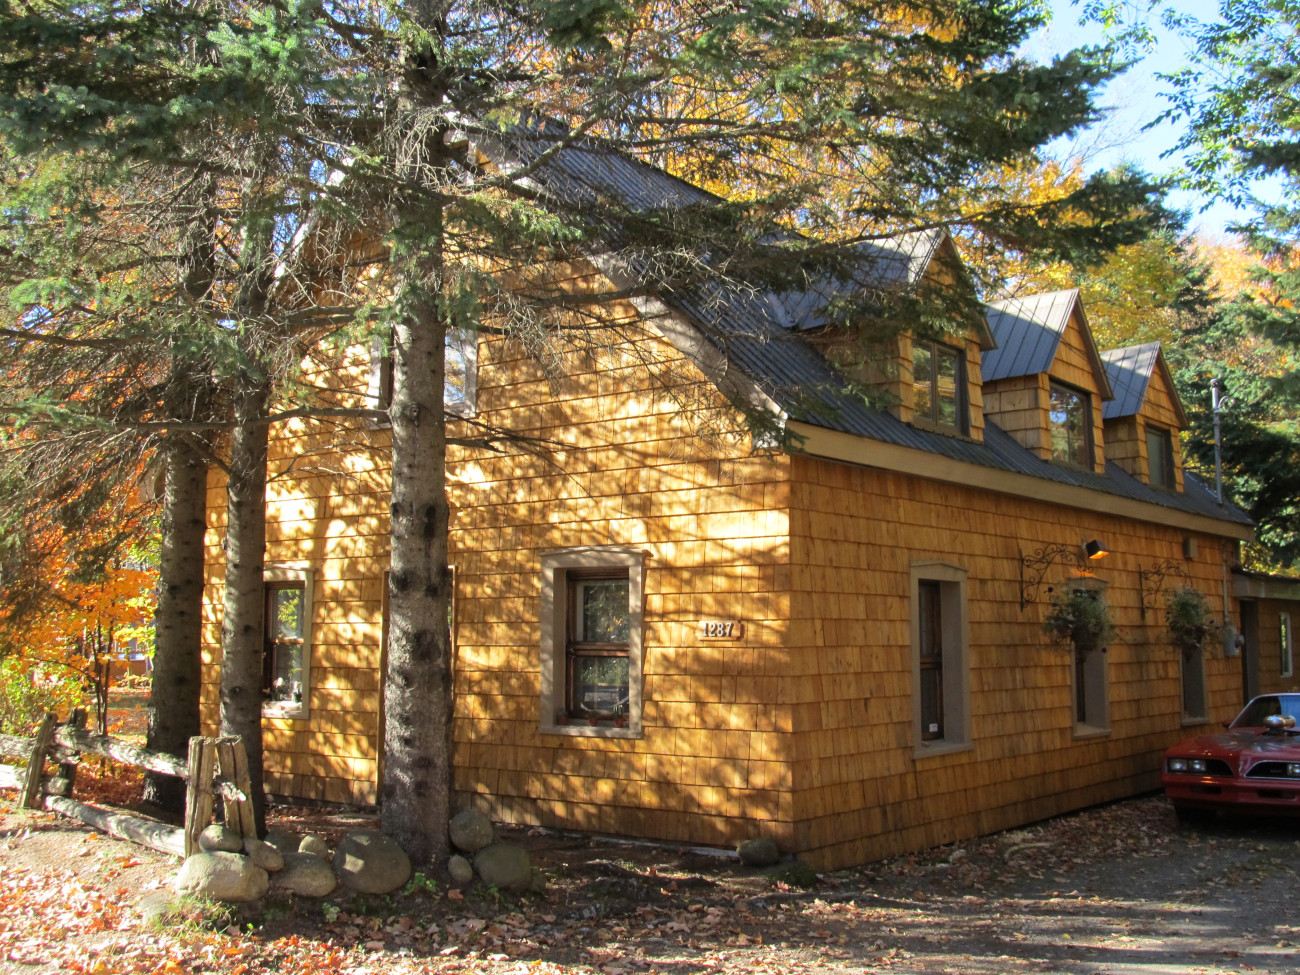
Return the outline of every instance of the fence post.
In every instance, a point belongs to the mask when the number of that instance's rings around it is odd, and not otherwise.
[[[217,753],[219,773],[224,780],[238,789],[245,798],[238,801],[223,796],[223,817],[225,825],[246,837],[257,838],[256,822],[251,800],[251,791],[246,753],[240,736],[221,737],[217,742]]]
[[[41,808],[40,795],[45,762],[52,742],[57,719],[53,713],[47,712],[37,732],[27,769],[20,804],[20,808],[31,809]]]
[[[65,755],[64,760],[60,763],[56,777],[50,783],[48,789],[49,794],[70,798],[73,793],[77,773],[81,759],[79,751]],[[76,708],[64,727],[75,733],[84,733],[87,721],[87,712],[81,708]]]
[[[198,851],[198,836],[211,823],[214,799],[213,792],[213,780],[215,769],[215,745],[212,739],[196,736],[189,739],[187,781],[184,828],[184,845],[186,858]]]

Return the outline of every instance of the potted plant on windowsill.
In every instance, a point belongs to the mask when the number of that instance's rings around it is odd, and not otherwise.
[[[1113,635],[1113,626],[1108,607],[1098,593],[1085,590],[1075,589],[1053,593],[1049,608],[1043,623],[1043,629],[1057,642],[1070,644],[1077,653],[1086,654],[1098,649],[1103,649]]]
[[[1190,658],[1204,647],[1205,642],[1214,628],[1213,620],[1209,618],[1209,605],[1203,594],[1190,586],[1168,592],[1166,602],[1166,620],[1173,645],[1180,650],[1185,658]]]
[[[567,709],[558,709],[555,714],[554,722],[556,726],[567,726],[570,722],[570,716]]]
[[[620,704],[615,707],[611,713],[613,723],[616,728],[625,728],[627,724],[627,718],[624,706]]]

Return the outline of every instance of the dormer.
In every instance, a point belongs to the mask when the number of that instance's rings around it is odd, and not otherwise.
[[[1179,433],[1187,428],[1188,422],[1158,341],[1104,352],[1102,356],[1115,397],[1103,407],[1106,457],[1134,476],[1160,490],[1183,491],[1183,471]]]
[[[1104,472],[1103,404],[1114,396],[1076,289],[995,302],[986,306],[986,314],[997,348],[983,357],[984,413],[1021,444],[1043,460],[1098,473]]]
[[[995,346],[984,316],[975,313],[974,293],[951,238],[941,231],[924,231],[862,245],[864,285],[900,296],[901,306],[912,312],[904,328],[866,346],[852,339],[830,335],[822,339],[827,353],[843,372],[870,389],[881,407],[901,420],[923,430],[982,441],[984,424],[981,354]],[[929,319],[933,325],[916,324],[916,319]]]

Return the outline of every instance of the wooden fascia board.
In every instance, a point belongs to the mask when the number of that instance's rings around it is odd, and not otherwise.
[[[1300,600],[1300,580],[1281,579],[1274,577],[1263,578],[1240,572],[1233,572],[1233,595],[1239,598],[1260,599]]]
[[[1197,532],[1248,541],[1253,539],[1253,530],[1247,526],[1095,491],[1082,487],[967,463],[912,448],[872,440],[791,420],[786,427],[802,453],[827,459],[896,472],[968,487]]]

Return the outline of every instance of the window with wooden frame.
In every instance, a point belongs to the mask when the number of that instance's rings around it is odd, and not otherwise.
[[[937,562],[922,562],[911,565],[911,622],[913,651],[913,717],[918,754],[930,754],[969,747],[969,681],[967,600],[967,571],[959,567]]]
[[[541,664],[541,729],[555,733],[639,736],[641,727],[642,693],[641,680],[645,552],[617,546],[594,546],[545,552],[542,557]]]
[[[1093,465],[1092,413],[1089,394],[1053,381],[1050,385],[1049,428],[1052,460],[1091,469]]]
[[[1282,612],[1279,616],[1279,638],[1280,660],[1279,676],[1284,677],[1293,677],[1293,641],[1291,617],[1290,613]]]
[[[472,415],[477,409],[477,381],[478,333],[458,330],[447,333],[445,351],[444,404],[447,411],[462,416]],[[376,336],[371,341],[369,375],[367,385],[367,397],[372,408],[387,411],[391,405],[393,392],[393,359],[391,349],[391,338]],[[387,421],[382,419],[376,425],[387,426]]]
[[[967,405],[965,360],[961,350],[932,340],[913,339],[913,414],[914,422],[943,431],[965,434],[969,431],[969,414]]]
[[[1072,675],[1075,734],[1080,736],[1097,735],[1109,732],[1109,695],[1107,663],[1108,659],[1107,648],[1079,649],[1071,646],[1070,651],[1073,658],[1073,671]],[[1088,580],[1087,586],[1076,583],[1071,587],[1076,591],[1086,593],[1091,599],[1104,601],[1104,584],[1097,580]]]
[[[290,567],[268,566],[264,573],[263,672],[262,682],[263,712],[269,716],[300,717],[307,713],[310,693],[311,611],[312,574],[310,570]]]
[[[1145,432],[1148,466],[1148,483],[1153,487],[1165,490],[1174,490],[1176,486],[1172,436],[1169,430],[1148,425]]]

